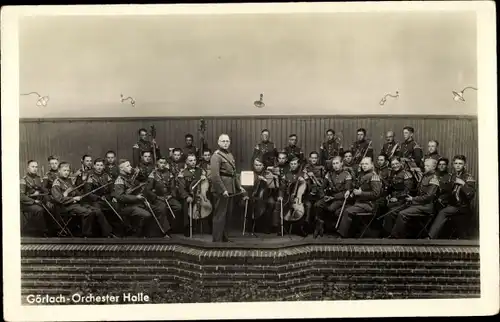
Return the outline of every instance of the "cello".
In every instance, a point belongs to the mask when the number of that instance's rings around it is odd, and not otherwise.
[[[293,190],[289,195],[287,202],[282,206],[288,205],[288,209],[283,216],[283,220],[290,222],[295,222],[301,219],[305,213],[304,204],[302,203],[298,203],[298,194],[300,186],[305,185],[305,179],[299,174],[303,172],[302,167],[297,173],[297,179],[294,186]],[[305,189],[304,187],[302,194],[304,193]]]
[[[202,170],[201,174],[200,179],[195,182],[194,180],[191,182],[190,189],[193,195],[193,202],[189,206],[189,210],[188,217],[189,215],[190,233],[190,238],[192,235],[192,219],[198,220],[206,218],[212,213],[213,207],[210,201],[207,196],[209,188],[209,184],[208,179],[204,173],[204,171],[199,168],[196,168]]]

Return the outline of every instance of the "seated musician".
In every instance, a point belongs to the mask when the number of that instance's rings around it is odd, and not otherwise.
[[[135,171],[138,171],[137,180],[142,183],[147,181],[151,173],[155,168],[155,167],[152,156],[152,152],[148,151],[142,151],[141,154],[141,159],[139,164]]]
[[[102,235],[108,237],[113,237],[112,228],[101,211],[100,209],[92,207],[92,206],[82,203],[82,195],[73,184],[69,176],[70,174],[70,164],[66,162],[61,162],[59,165],[59,172],[58,177],[54,182],[51,189],[52,199],[58,208],[69,215],[73,215],[81,217],[81,221],[82,235],[85,237],[91,237],[93,234],[93,229],[94,219],[98,224]]]
[[[409,232],[406,227],[413,217],[421,217],[422,215],[431,216],[434,210],[434,203],[439,192],[439,181],[435,173],[435,169],[437,164],[436,160],[432,159],[427,159],[424,163],[424,173],[422,178],[418,185],[418,195],[415,197],[407,196],[405,200],[409,203],[409,207],[404,210],[400,211],[395,224],[389,237],[390,238],[404,238],[411,234]]]
[[[466,163],[466,157],[462,155],[458,155],[453,158],[453,164],[454,172],[451,176],[450,181],[453,185],[453,189],[449,197],[446,207],[440,210],[429,231],[429,237],[434,239],[439,237],[441,230],[446,222],[455,216],[461,214],[471,214],[471,202],[475,196],[476,188],[476,184],[475,180],[471,174],[467,172],[465,167]],[[465,233],[465,229],[459,229],[462,236]],[[462,228],[466,227],[458,227]]]
[[[438,162],[436,174],[439,180],[440,186],[439,193],[436,205],[436,211],[438,212],[447,206],[449,201],[452,194],[453,187],[453,183],[451,181],[451,174],[448,172],[449,160],[448,158],[439,158]]]
[[[275,167],[273,168],[274,172],[274,174],[279,176],[279,178],[283,178],[290,169],[288,155],[285,151],[282,151],[278,153],[277,163]],[[300,157],[296,157],[299,159],[299,164],[301,161]]]
[[[105,157],[105,170],[112,178],[115,181],[119,174],[119,168],[117,164],[116,163],[116,154],[114,151],[110,150],[106,152]]]
[[[375,209],[375,202],[379,199],[382,192],[382,183],[380,178],[373,170],[373,163],[370,157],[366,157],[361,160],[360,166],[362,171],[356,183],[351,195],[354,199],[354,204],[346,208],[340,222],[338,230],[339,235],[343,237],[350,237],[350,234],[352,221],[359,213],[372,213]]]
[[[343,154],[343,160],[342,158],[343,165],[343,169],[349,172],[355,181],[358,173],[358,165],[355,164],[353,160],[353,155],[351,151],[345,151]]]
[[[145,225],[152,217],[151,213],[148,211],[144,202],[145,198],[141,192],[141,191],[146,183],[139,183],[136,179],[136,175],[132,175],[133,170],[129,161],[125,159],[121,159],[119,162],[120,174],[114,182],[114,196],[118,204],[120,214],[125,217],[132,226],[134,237],[142,237],[148,235],[145,231]]]
[[[305,209],[305,224],[306,232],[309,232],[309,229],[315,221],[315,210],[312,206],[321,199],[322,194],[321,189],[325,175],[326,175],[326,170],[324,166],[319,164],[319,153],[313,150],[309,155],[309,162],[305,165],[304,170],[304,178],[307,184],[307,189],[305,193],[304,203]]]
[[[48,157],[49,166],[49,170],[48,172],[44,174],[43,180],[44,188],[48,190],[50,194],[50,191],[53,183],[58,176],[59,162],[59,157],[53,155]]]
[[[390,164],[385,155],[382,154],[377,157],[377,161],[375,167],[375,171],[379,176],[382,181],[385,190],[387,188],[388,184],[388,180],[390,172]]]
[[[282,150],[287,156],[287,160],[288,162],[294,158],[295,157],[299,158],[299,161],[300,165],[304,164],[306,160],[305,159],[304,153],[303,151],[297,144],[298,139],[296,134],[290,134],[289,137],[289,141],[287,146]]]
[[[190,231],[189,222],[189,207],[193,205],[196,202],[195,197],[196,188],[201,187],[199,180],[207,180],[207,174],[205,170],[196,165],[196,155],[191,154],[186,157],[186,167],[178,175],[178,181],[179,185],[178,190],[179,199],[183,201],[183,230],[184,236],[189,237]],[[211,220],[207,217],[202,220],[207,221],[208,227]],[[196,183],[195,191],[193,191],[193,187]]]
[[[182,159],[182,150],[179,148],[174,148],[172,151],[172,156],[169,161],[169,167],[175,177],[177,177],[181,170],[185,169],[185,164]]]
[[[112,211],[116,211],[113,207],[112,203],[113,181],[112,177],[105,171],[104,159],[100,158],[94,159],[94,167],[93,171],[89,173],[87,180],[84,186],[84,193],[89,195],[85,198],[85,202],[89,204],[93,207],[101,210],[104,214],[108,221],[114,227],[113,231],[118,231],[123,225],[115,220],[111,220],[111,218],[115,219],[116,215]]]
[[[278,203],[281,202],[289,208],[290,208],[290,213],[296,212],[298,219],[294,221],[290,221],[289,224],[297,224],[300,228],[300,235],[304,237],[307,236],[304,223],[305,216],[303,210],[304,205],[303,200],[304,193],[307,185],[302,175],[303,175],[299,168],[299,158],[295,158],[290,161],[290,171],[282,178],[278,196]]]
[[[257,231],[267,233],[276,233],[280,232],[279,228],[280,222],[280,206],[277,202],[279,191],[279,177],[264,167],[264,163],[257,157],[254,161],[254,165],[253,169],[254,173],[254,181],[252,199],[254,223]]]
[[[92,157],[86,154],[82,156],[81,161],[81,168],[78,169],[74,174],[75,180],[74,185],[79,186],[86,182],[87,179],[89,175],[93,170],[92,164],[93,166]]]
[[[157,161],[157,168],[150,173],[146,186],[144,190],[144,195],[150,204],[151,208],[146,204],[148,210],[157,216],[149,221],[149,234],[153,236],[165,237],[170,238],[169,232],[172,225],[178,231],[182,230],[182,219],[180,215],[182,207],[180,202],[176,198],[178,197],[177,188],[177,181],[172,172],[169,168],[166,157],[160,156]],[[171,225],[168,219],[170,215],[176,224]],[[164,234],[161,230],[159,226],[163,228]]]
[[[329,221],[335,223],[339,215],[346,196],[346,191],[348,194],[352,187],[352,177],[349,172],[343,169],[342,159],[339,155],[332,159],[332,169],[327,172],[321,191],[322,193],[322,198],[315,203],[317,217],[316,218],[316,227],[313,236],[316,238],[323,235],[325,218],[328,216]],[[325,216],[325,212],[329,213]]]
[[[28,229],[26,230],[26,234],[22,231],[23,235],[34,237],[47,237],[49,233],[46,218],[46,212],[42,204],[42,203],[47,201],[48,197],[48,190],[43,185],[42,180],[38,174],[38,162],[34,160],[30,160],[27,164],[27,173],[20,181],[20,201],[21,211],[28,215]]]
[[[381,216],[383,220],[384,235],[389,235],[392,230],[394,224],[394,220],[398,214],[398,210],[404,209],[406,202],[406,198],[413,189],[414,183],[413,177],[409,172],[404,169],[399,157],[394,157],[391,162],[391,171],[388,179],[387,200],[387,210],[389,214]]]

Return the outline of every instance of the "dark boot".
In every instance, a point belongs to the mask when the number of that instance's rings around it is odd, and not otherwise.
[[[313,237],[316,238],[319,236],[321,236],[322,237],[324,233],[324,221],[320,219],[317,219],[316,224],[315,230],[313,234]]]

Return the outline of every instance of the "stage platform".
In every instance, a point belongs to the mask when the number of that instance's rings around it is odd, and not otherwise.
[[[111,239],[51,238],[23,238],[21,242],[21,269],[23,304],[28,294],[105,294],[131,292],[149,294],[152,303],[294,300],[337,300],[399,298],[474,298],[480,297],[479,262],[479,241],[456,240],[337,239],[326,235],[321,238],[290,236],[280,237],[273,235],[242,236],[240,231],[233,231],[229,236],[232,242],[212,243],[210,235],[196,235],[190,238],[175,234],[172,239],[115,238]]]

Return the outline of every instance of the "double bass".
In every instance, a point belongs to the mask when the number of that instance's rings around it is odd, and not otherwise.
[[[211,203],[207,196],[208,191],[210,186],[207,177],[198,179],[196,182],[193,180],[190,186],[190,190],[193,195],[193,201],[191,214],[191,218],[196,220],[201,219],[207,218],[211,213],[213,208]],[[202,171],[202,175],[204,175],[204,171]]]
[[[290,222],[295,222],[301,219],[305,213],[304,204],[302,203],[298,203],[298,199],[297,197],[298,193],[298,189],[299,189],[301,185],[305,185],[305,179],[299,175],[303,171],[301,167],[297,173],[297,179],[294,185],[290,185],[289,189],[292,188],[293,190],[289,193],[288,200],[284,203],[283,207],[287,206],[287,210],[283,217],[284,220]],[[303,193],[306,190],[304,189]]]

